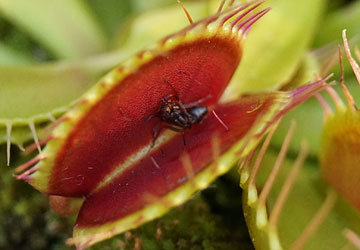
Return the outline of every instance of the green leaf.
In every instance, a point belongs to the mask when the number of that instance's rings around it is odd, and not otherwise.
[[[105,49],[105,40],[104,35],[97,22],[92,15],[84,2],[80,0],[66,0],[58,1],[36,0],[29,1],[23,0],[0,0],[0,13],[9,20],[29,33],[37,40],[51,51],[59,58],[77,58],[98,53]]]
[[[235,76],[235,80],[227,90],[226,94],[235,96],[245,92],[263,91],[267,89],[275,89],[290,80],[292,76],[295,72],[304,54],[312,39],[317,27],[326,1],[324,0],[295,0],[291,1],[285,0],[271,0],[264,3],[273,9],[263,18],[262,22],[256,23],[248,36],[244,49],[244,55],[243,60]]]
[[[329,14],[325,19],[323,23],[316,36],[315,43],[315,47],[320,47],[332,42],[336,45],[341,43],[341,32],[343,29],[347,29],[349,38],[360,34],[360,1],[353,1],[352,3],[343,8],[337,10]]]
[[[127,0],[121,0],[123,1],[115,0],[89,0],[86,2],[91,6],[95,13],[98,17],[99,22],[101,23],[105,30],[107,34],[107,36],[111,38],[113,35],[121,31],[120,26],[123,22],[125,17],[132,14],[132,9],[131,2],[133,1]]]
[[[32,62],[32,59],[29,57],[18,52],[2,43],[0,43],[0,65],[21,65],[28,64]]]

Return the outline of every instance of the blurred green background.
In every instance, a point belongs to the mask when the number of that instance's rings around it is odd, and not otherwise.
[[[31,0],[0,0],[0,187],[0,249],[73,249],[63,243],[71,236],[74,218],[60,218],[49,208],[48,198],[21,181],[17,181],[12,177],[14,167],[28,159],[19,149],[32,138],[28,124],[34,123],[40,137],[45,124],[65,111],[75,100],[105,73],[135,52],[163,37],[188,25],[185,15],[174,0]],[[91,249],[134,249],[135,238],[139,236],[145,249],[253,249],[242,214],[241,193],[236,174],[232,173],[219,179],[209,188],[196,196],[181,207],[174,209],[164,217],[133,231],[131,237],[119,236],[95,246]],[[268,74],[275,74],[270,62],[285,64],[283,74],[274,76],[263,73],[259,78],[258,87],[250,88],[244,83],[236,86],[245,86],[242,91],[268,90],[313,79],[313,73],[319,71],[341,40],[341,30],[346,27],[352,44],[357,44],[360,33],[360,1],[324,0],[313,18],[314,23],[309,24],[296,15],[281,20],[284,26],[262,28],[268,30],[285,29],[285,23],[297,25],[297,40],[306,39],[298,46],[294,40],[277,37],[271,42],[276,46],[301,48],[291,62],[283,62],[292,57],[282,50],[283,59],[267,51],[269,61],[265,61],[263,68],[268,68]],[[276,151],[280,146],[283,135],[291,118],[301,117],[300,122],[313,124],[311,131],[301,125],[291,149],[295,156],[301,138],[308,138],[311,144],[312,160],[316,160],[318,141],[317,136],[321,128],[321,109],[306,109],[302,106],[291,113],[280,128],[272,147]],[[196,21],[214,12],[221,1],[199,1],[182,1]],[[7,167],[7,124],[12,126],[11,165]],[[266,54],[255,50],[267,41],[259,41],[247,44],[255,48],[253,53]],[[354,82],[351,69],[346,65],[346,77],[350,83]],[[273,86],[259,82],[274,78]],[[269,0],[267,4],[271,6],[282,2]],[[303,7],[305,12],[314,8],[311,4]],[[314,106],[315,101],[311,100],[304,105]],[[299,3],[288,1],[288,8]],[[157,239],[156,234],[161,229],[161,237]]]

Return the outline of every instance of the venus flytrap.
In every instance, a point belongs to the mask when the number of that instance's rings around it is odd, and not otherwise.
[[[247,157],[262,137],[277,120],[291,109],[325,88],[326,78],[291,91],[278,91],[248,95],[231,102],[219,104],[219,99],[241,60],[243,42],[251,26],[268,12],[269,8],[257,11],[262,2],[256,1],[244,5],[232,6],[162,39],[147,50],[140,52],[122,63],[108,74],[95,86],[83,95],[75,106],[63,116],[54,130],[45,141],[47,145],[42,152],[32,160],[17,168],[18,178],[28,182],[40,191],[50,195],[69,197],[64,199],[52,197],[52,205],[60,210],[72,210],[75,199],[83,199],[74,230],[74,237],[69,242],[81,249],[140,225],[162,215],[172,207],[184,203],[193,193],[206,187],[218,176],[228,171],[239,158]],[[174,96],[185,105],[202,100],[201,104],[209,109],[209,115],[190,129],[183,130],[183,135],[163,129],[153,147],[148,147],[154,139],[155,121],[144,122],[159,111],[163,101]],[[182,112],[186,114],[186,106]]]
[[[39,121],[47,122],[60,115],[71,106],[72,110],[66,114],[56,123],[57,127],[48,138],[43,133],[38,134],[40,144],[50,141],[41,154],[32,161],[18,169],[22,173],[17,177],[27,181],[42,191],[51,195],[50,202],[53,208],[62,215],[77,214],[81,208],[73,238],[67,242],[77,245],[80,249],[113,236],[124,231],[138,226],[145,222],[161,215],[173,207],[185,202],[195,192],[204,188],[218,176],[224,173],[240,158],[250,158],[250,154],[260,139],[277,121],[286,112],[312,95],[324,88],[322,81],[291,91],[272,91],[268,93],[259,93],[245,96],[233,102],[229,102],[240,95],[246,89],[257,90],[272,89],[287,84],[289,79],[293,79],[294,74],[304,57],[304,53],[315,29],[324,1],[312,1],[305,5],[302,1],[297,1],[271,0],[265,4],[275,7],[277,15],[267,14],[269,22],[258,22],[247,38],[246,47],[251,49],[242,49],[244,27],[241,32],[237,33],[226,27],[219,24],[218,20],[224,20],[225,13],[229,13],[235,9],[225,9],[223,15],[212,17],[213,22],[206,26],[202,20],[199,26],[193,25],[184,32],[163,40],[163,46],[156,43],[150,49],[136,55],[124,65],[118,67],[102,79],[97,86],[80,99],[74,107],[70,105],[78,96],[66,100],[60,105],[55,105],[46,112],[35,107],[33,116],[44,113],[53,115],[41,120],[34,119],[33,130],[39,127]],[[106,197],[107,188],[112,191],[111,196],[114,197],[124,190],[132,190],[126,184],[131,183],[121,179],[129,176],[121,165],[116,166],[116,170],[106,175],[104,180],[96,184],[94,189],[86,189],[86,183],[91,176],[87,176],[88,171],[94,170],[94,166],[111,166],[105,162],[114,158],[103,151],[98,156],[88,161],[87,169],[83,169],[79,172],[70,173],[66,167],[72,164],[70,160],[64,164],[65,168],[58,168],[60,160],[67,158],[64,148],[68,148],[71,156],[74,151],[70,151],[81,143],[82,139],[89,139],[89,130],[97,127],[86,126],[82,127],[84,133],[77,139],[72,140],[70,134],[76,134],[81,130],[80,121],[86,117],[92,120],[91,115],[96,104],[101,102],[106,103],[104,98],[111,89],[118,85],[127,77],[143,74],[146,65],[157,66],[153,61],[158,57],[167,56],[171,57],[177,48],[182,52],[183,46],[191,51],[190,46],[203,39],[207,40],[221,48],[232,48],[241,53],[233,57],[239,60],[250,60],[242,66],[242,73],[232,79],[232,85],[222,97],[223,104],[219,104],[218,100],[223,90],[210,92],[216,96],[206,104],[210,111],[214,110],[230,129],[229,134],[225,133],[224,128],[214,117],[212,113],[197,127],[185,132],[185,140],[178,134],[165,130],[148,156],[144,156],[140,152],[147,152],[146,145],[139,150],[140,160],[132,154],[126,159],[128,163],[139,163],[138,166],[153,168],[154,173],[171,165],[164,154],[178,160],[179,167],[182,177],[169,180],[165,178],[172,190],[167,194],[155,195],[146,191],[134,204],[140,205],[124,217],[111,218],[112,210],[108,214],[105,210],[114,205],[110,199],[103,202],[98,202],[97,198]],[[275,181],[262,196],[258,193],[254,182],[261,186],[267,176],[262,165],[258,174],[243,170],[241,175],[242,185],[249,200],[245,199],[244,203],[252,207],[246,211],[246,217],[250,222],[250,230],[256,241],[256,247],[260,249],[286,249],[292,245],[295,249],[305,244],[311,249],[317,249],[327,237],[332,237],[327,243],[340,247],[347,243],[346,238],[355,243],[359,232],[353,225],[358,223],[352,217],[354,224],[335,221],[321,223],[321,217],[325,218],[328,211],[334,202],[334,191],[327,197],[323,188],[320,192],[312,186],[321,185],[319,173],[310,170],[315,164],[303,163],[306,153],[306,146],[302,146],[298,159],[288,181],[283,188]],[[167,84],[163,84],[163,76],[171,76],[171,84],[175,84],[175,89],[180,92],[180,100],[185,103],[198,100],[209,91],[199,87],[205,78],[205,85],[209,84],[208,80],[201,71],[187,75],[177,76],[175,67],[158,77],[155,85],[159,87],[161,93],[148,103],[144,97],[140,100],[145,106],[165,97],[171,89]],[[15,122],[11,128],[3,126],[3,141],[28,141],[29,135],[25,138],[22,134],[29,134],[30,128],[28,119],[21,127]],[[108,133],[114,137],[113,127],[106,132],[82,149],[92,148],[96,145],[102,150],[102,146],[108,149],[115,148],[121,137],[115,137],[117,140],[106,140]],[[194,138],[203,138],[206,142],[209,150],[204,158],[209,159],[205,164],[193,156],[203,149],[195,146]],[[310,197],[312,204],[301,210],[294,209],[295,218],[285,214],[289,209],[287,200],[291,200],[291,204],[304,204],[303,197]],[[152,141],[153,123],[140,126],[135,132],[134,141],[141,133],[148,142]],[[137,122],[146,120],[148,116],[156,113],[157,109],[153,108],[152,112],[147,112],[148,107],[138,106],[143,108],[134,109],[133,113],[142,117]],[[228,69],[221,69],[209,70],[209,74],[225,72],[229,75],[226,81],[220,81],[224,89],[236,67],[235,63]],[[315,224],[320,224],[319,234],[309,239],[309,230],[305,229],[308,222],[313,218]],[[294,23],[290,22],[283,26],[292,17],[286,16],[296,9],[299,19]],[[279,171],[278,178],[287,179],[287,167],[283,174],[284,167],[277,165]],[[114,110],[114,112],[127,118],[126,105]],[[254,11],[249,13],[243,20],[254,20],[266,12],[261,12],[257,17]],[[155,190],[162,188],[161,183],[156,188],[154,176],[152,185],[148,184],[149,190]],[[251,222],[252,217],[257,209],[262,211],[257,216],[255,227]],[[204,11],[201,7],[197,7],[199,3],[194,3],[196,16]],[[97,211],[96,203],[102,203],[110,205]],[[128,103],[138,102],[137,96],[128,99]],[[66,108],[56,113],[51,112],[62,105]],[[200,57],[208,54],[208,50],[214,52],[210,45]],[[262,64],[250,63],[262,57]],[[323,232],[320,228],[331,229],[329,235]],[[264,52],[264,45],[275,49]],[[284,158],[285,165],[291,165],[291,160]],[[269,39],[276,34],[283,39]],[[246,181],[252,179],[253,185],[247,186]],[[116,188],[114,183],[121,184],[123,189]],[[290,192],[290,185],[296,191],[295,195]],[[136,41],[137,33],[133,33],[132,41]],[[251,37],[254,30],[257,34],[257,39]],[[194,66],[195,56],[188,64]],[[138,179],[145,175],[139,170]],[[146,28],[148,15],[142,25]],[[62,143],[72,141],[71,147]],[[85,162],[87,157],[81,158],[79,163]],[[77,193],[71,194],[72,188],[77,189]],[[55,190],[57,185],[65,190]],[[31,149],[36,149],[39,145],[34,144]],[[124,204],[131,205],[130,198]],[[111,106],[102,113],[110,112]],[[95,62],[89,65],[98,68]],[[300,79],[309,79],[309,74]],[[266,154],[265,159],[274,158]],[[296,221],[296,223],[287,223],[288,220]],[[108,124],[101,124],[98,128],[104,127]],[[132,137],[126,143],[131,145]],[[146,183],[147,177],[141,182],[135,183]],[[304,80],[299,80],[300,85],[304,84]],[[180,154],[181,150],[185,150],[186,154]],[[85,122],[81,125],[91,124],[91,122]],[[197,149],[194,151],[190,150],[191,146]],[[97,120],[101,115],[92,117]],[[305,165],[302,169],[297,170],[301,165]],[[108,64],[110,68],[115,60]],[[39,162],[34,168],[28,168]],[[261,204],[256,200],[261,197]],[[218,41],[225,40],[224,45]],[[255,82],[254,75],[259,78]],[[333,218],[331,210],[329,218]],[[300,236],[305,228],[304,236]],[[196,49],[203,48],[200,44]],[[80,89],[79,95],[85,90]],[[159,11],[153,15],[159,16]],[[131,47],[131,41],[126,46]],[[263,79],[273,79],[267,82]],[[267,212],[267,208],[274,209]],[[124,207],[115,207],[120,210]],[[152,34],[147,34],[150,39]],[[220,40],[215,40],[218,35]],[[91,74],[90,79],[95,79]],[[49,90],[42,92],[47,94]],[[231,141],[235,138],[239,141]],[[131,168],[132,164],[126,164]],[[240,16],[235,14],[235,18]],[[308,68],[313,69],[313,65]]]
[[[241,59],[243,38],[253,24],[270,9],[253,12],[262,2],[256,2],[240,6],[233,6],[213,16],[192,24],[181,31],[166,37],[146,51],[140,52],[127,60],[112,71],[80,99],[73,109],[66,113],[51,135],[44,150],[32,160],[17,169],[22,173],[16,178],[26,180],[39,190],[48,194],[75,198],[85,197],[75,228],[73,242],[81,249],[141,224],[165,213],[170,207],[181,204],[196,190],[204,188],[217,176],[223,173],[232,165],[219,163],[219,167],[210,165],[214,156],[211,149],[212,138],[218,136],[221,141],[219,150],[222,154],[235,143],[234,139],[243,137],[252,126],[257,127],[259,135],[252,140],[254,144],[267,129],[267,125],[253,122],[266,118],[270,121],[277,118],[277,107],[286,109],[293,107],[291,101],[297,102],[322,88],[322,80],[306,89],[293,101],[290,94],[261,95],[225,105],[216,104]],[[146,123],[147,118],[157,112],[159,103],[172,92],[185,104],[210,96],[202,104],[219,114],[221,120],[233,128],[230,134],[214,116],[210,116],[197,126],[185,132],[186,144],[180,143],[181,135],[165,131],[161,133],[155,145],[148,154],[144,149],[150,144],[155,122]],[[191,159],[191,166],[186,168],[187,164],[170,159],[180,157],[183,150]],[[232,150],[236,151],[244,147],[241,141]],[[240,126],[245,111],[248,122]],[[287,107],[289,97],[291,105]],[[271,111],[267,115],[265,110]],[[104,211],[111,208],[115,210]],[[101,204],[102,208],[96,208]]]
[[[40,129],[47,123],[52,121],[68,110],[81,94],[94,84],[101,75],[127,57],[150,43],[184,26],[184,16],[179,7],[175,6],[145,13],[137,17],[129,23],[130,32],[123,32],[125,36],[119,40],[125,41],[116,45],[121,49],[105,54],[101,54],[86,58],[64,62],[46,63],[33,66],[5,66],[0,69],[0,79],[2,91],[0,93],[0,143],[16,144],[23,150],[23,144],[32,139],[38,138],[39,142],[47,132]],[[318,13],[320,12],[323,0],[317,0],[306,6],[312,10],[299,9],[297,22],[287,28],[292,31],[282,38],[283,43],[279,43],[275,40],[266,38],[273,37],[278,33],[284,32],[284,27],[278,24],[286,22],[286,15],[280,13],[287,13],[290,7],[284,0],[272,0],[265,3],[269,6],[276,6],[277,15],[271,13],[269,21],[256,26],[254,32],[259,35],[249,35],[244,62],[241,68],[241,76],[233,78],[231,85],[223,96],[223,100],[230,100],[242,93],[236,86],[244,85],[256,87],[260,81],[254,80],[253,75],[263,75],[266,79],[275,78],[276,83],[285,83],[297,66],[299,61],[302,56],[300,52],[292,58],[288,57],[284,60],[278,56],[289,53],[286,46],[291,43],[298,51],[303,51],[305,45],[316,26],[312,24],[308,26],[306,36],[302,30],[305,23],[319,18]],[[214,14],[220,5],[218,1],[209,2],[191,3],[186,4],[191,14],[198,19],[209,14],[209,10]],[[31,11],[23,6],[19,9],[10,9],[11,4],[18,4],[19,2],[4,1],[4,11],[9,11],[9,16],[18,17],[22,20],[17,12],[26,11],[31,15]],[[251,59],[262,57],[263,66],[252,67]],[[275,61],[280,71],[272,70],[265,74],[264,69],[268,70]],[[157,24],[165,24],[171,15],[172,20],[171,25],[158,27]],[[263,46],[276,48],[266,52],[268,56],[264,57]],[[69,8],[74,7],[73,12],[79,11],[78,4],[69,4]],[[30,125],[35,128],[37,133],[31,132]],[[300,0],[293,3],[304,5]],[[100,34],[95,28],[93,34]],[[6,155],[10,159],[10,149]],[[83,13],[84,20],[89,17]],[[88,24],[95,21],[88,20]],[[270,76],[275,73],[279,76]],[[275,25],[270,27],[270,22]],[[46,14],[43,18],[49,18]],[[260,84],[271,84],[268,82]]]

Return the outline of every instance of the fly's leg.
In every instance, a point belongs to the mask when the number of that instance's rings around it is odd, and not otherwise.
[[[150,150],[155,146],[156,139],[157,139],[162,129],[160,125],[161,125],[162,122],[160,121],[154,126],[153,131],[153,140],[151,145]]]
[[[175,127],[171,126],[165,126],[164,128],[171,130],[175,132],[182,132],[183,137],[183,141],[185,147],[186,146],[185,135],[185,129]]]
[[[172,89],[174,91],[175,95],[172,96],[175,96],[177,100],[179,100],[179,96],[175,88],[174,87],[168,80],[164,79],[162,80],[169,85]]]
[[[211,98],[212,95],[210,93],[209,95],[194,102],[189,103],[182,105],[186,108],[191,108],[199,105],[210,98]]]

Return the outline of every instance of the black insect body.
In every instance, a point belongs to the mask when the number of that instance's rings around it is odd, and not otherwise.
[[[168,96],[162,100],[162,105],[158,113],[158,117],[163,121],[179,128],[172,128],[180,131],[191,128],[193,124],[201,122],[208,112],[207,107],[203,106],[197,105],[199,102],[194,103],[186,105],[182,104],[180,100],[176,99],[177,100],[171,100],[172,95]]]
[[[201,122],[206,115],[207,115],[208,111],[207,107],[203,106],[196,106],[192,108],[187,112],[190,114],[191,123],[194,124]]]
[[[166,128],[176,132],[183,132],[187,129],[190,129],[193,125],[201,122],[208,113],[208,109],[206,106],[198,105],[210,97],[206,97],[194,102],[187,104],[183,104],[180,99],[176,91],[172,85],[168,81],[164,80],[173,90],[175,94],[170,94],[165,97],[161,100],[161,106],[158,111],[156,115],[152,115],[145,121],[148,121],[155,117],[159,118],[160,120],[155,126],[153,130],[153,142],[151,148],[153,147],[158,136],[162,128]],[[168,124],[162,127],[159,126],[164,122]],[[184,140],[184,146],[185,144],[185,138]]]

